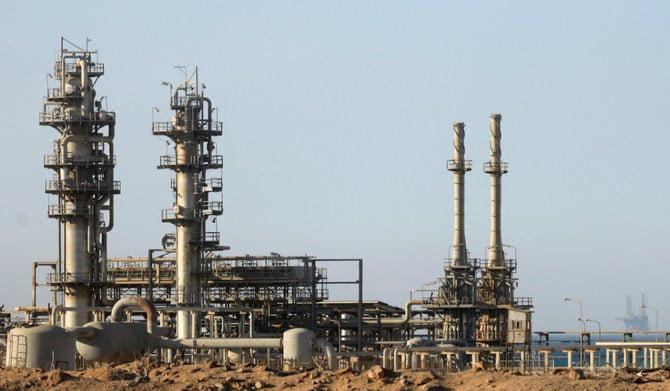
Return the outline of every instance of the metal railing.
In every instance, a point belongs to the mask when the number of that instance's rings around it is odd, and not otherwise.
[[[200,210],[201,215],[219,215],[223,213],[223,202],[219,201],[207,201],[199,203]]]
[[[104,163],[112,165],[116,165],[116,156],[114,156],[110,159],[108,155],[104,154],[84,155],[75,155],[69,152],[66,156],[60,155],[44,155],[44,166],[69,165],[90,165]]]
[[[55,62],[55,73],[60,75],[63,69],[65,73],[72,74],[78,74],[82,71],[79,70],[78,62],[79,58],[68,58],[61,62]],[[104,63],[97,63],[87,62],[87,69],[89,76],[96,76],[104,74]]]
[[[39,116],[39,122],[42,124],[48,124],[75,123],[92,125],[105,125],[115,121],[115,112],[105,111],[96,112],[95,118],[91,119],[78,117],[74,117],[71,115],[67,115],[61,111],[53,111],[49,112],[41,112]]]
[[[485,162],[483,165],[485,174],[486,173],[493,174],[499,174],[497,173],[503,174],[508,172],[508,163],[506,162],[500,162],[497,164],[495,164],[491,162]]]
[[[192,220],[196,220],[199,218],[196,210],[180,208],[181,207],[175,207],[168,209],[161,209],[161,217],[163,221],[174,221],[184,219]]]
[[[201,240],[202,243],[214,243],[218,244],[220,240],[220,233],[218,232],[206,232],[204,236]]]
[[[533,306],[533,298],[531,297],[516,297],[514,300],[514,307],[528,308],[532,308]]]
[[[157,134],[171,132],[176,130],[172,122],[152,122],[152,133]]]
[[[477,258],[471,258],[466,261],[466,265],[465,266],[472,269],[480,269],[482,265],[482,260]],[[453,258],[448,258],[444,264],[445,264],[445,268],[450,268],[455,267],[455,259]]]
[[[450,171],[470,171],[472,167],[472,161],[470,160],[465,160],[461,161],[455,160],[448,160],[447,163],[447,169]]]
[[[67,94],[63,94],[60,87],[54,88],[47,88],[47,99],[66,99],[64,98],[71,99],[82,99],[82,95],[81,95],[79,87],[73,89],[71,93]]]
[[[49,204],[48,207],[48,214],[50,217],[73,216],[85,216],[89,214],[89,208],[87,205],[76,207],[75,205],[69,204],[62,205],[58,204]]]
[[[106,283],[111,282],[108,277],[103,280],[102,276],[91,273],[47,273],[46,278],[48,284],[79,284],[102,283]]]
[[[198,186],[201,192],[220,192],[223,188],[223,182],[222,178],[207,178],[207,179],[198,183]]]
[[[187,166],[196,167],[201,167],[205,169],[220,168],[223,166],[223,155],[211,155],[211,159],[209,155],[196,155],[192,156],[188,159],[182,159],[182,161],[178,161],[177,157],[173,155],[162,155],[159,159],[159,168],[174,168]]]
[[[120,192],[121,186],[121,181],[114,181],[111,183],[103,181],[88,181],[84,182],[67,179],[63,179],[61,180],[47,180],[45,183],[45,191],[49,193],[58,192]]]
[[[205,133],[209,132],[219,134],[223,133],[223,123],[219,121],[212,120],[206,119],[198,119],[196,122],[196,127],[195,131],[198,132]]]

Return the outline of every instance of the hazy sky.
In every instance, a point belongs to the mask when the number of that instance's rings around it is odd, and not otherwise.
[[[107,96],[108,109],[117,112],[116,178],[122,182],[122,194],[116,197],[116,225],[109,237],[109,256],[146,256],[146,249],[159,246],[162,235],[174,229],[160,220],[160,209],[171,207],[170,170],[155,170],[166,144],[150,132],[152,106],[161,108],[155,119],[169,121],[167,80],[177,85],[184,78],[174,65],[199,66],[200,77],[224,124],[226,133],[216,143],[224,158],[225,212],[218,225],[230,255],[281,253],[289,255],[364,259],[365,298],[402,306],[411,291],[440,277],[453,237],[453,176],[444,167],[452,155],[452,123],[466,122],[466,158],[473,160],[473,170],[466,177],[466,236],[471,257],[485,258],[489,231],[489,181],[481,166],[489,157],[488,114],[502,113],[502,156],[511,169],[503,178],[502,240],[517,250],[519,287],[516,295],[535,297],[535,330],[577,329],[578,304],[561,300],[566,295],[582,301],[584,316],[600,321],[605,329],[622,329],[626,294],[638,305],[641,292],[659,313],[660,328],[670,328],[670,307],[667,303],[669,208],[667,112],[670,77],[670,3],[663,1],[607,1],[429,1],[101,2],[1,1],[0,74],[4,76],[0,101],[4,147],[1,155],[2,204],[0,299],[8,307],[30,304],[31,262],[56,259],[57,223],[48,217],[44,183],[53,173],[43,167],[43,156],[51,153],[57,131],[37,125],[48,74],[57,58],[61,36],[98,50],[107,73],[96,86],[98,96]],[[328,267],[330,279],[356,279],[355,268]],[[346,290],[335,290],[332,298],[353,299]]]

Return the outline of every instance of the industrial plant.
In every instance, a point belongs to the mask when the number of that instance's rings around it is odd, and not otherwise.
[[[281,369],[311,368],[316,365],[336,369],[368,358],[390,368],[415,367],[447,368],[482,360],[497,366],[526,366],[530,359],[532,298],[515,296],[517,261],[513,252],[502,240],[502,179],[509,167],[501,158],[501,114],[490,115],[490,158],[483,166],[483,173],[490,177],[490,241],[484,258],[472,258],[466,244],[465,209],[465,179],[473,164],[465,158],[465,125],[460,122],[453,124],[453,158],[446,163],[454,184],[454,235],[449,260],[436,262],[435,283],[418,298],[409,297],[403,308],[362,297],[364,260],[279,255],[228,255],[229,248],[216,229],[215,218],[223,219],[223,156],[217,154],[216,139],[224,133],[213,98],[207,97],[197,68],[178,82],[162,82],[168,89],[169,118],[152,122],[151,133],[168,139],[172,152],[145,163],[170,174],[165,191],[171,190],[173,203],[158,211],[167,231],[162,237],[148,238],[147,253],[115,258],[106,250],[113,237],[116,197],[122,196],[120,181],[115,176],[116,155],[114,146],[116,115],[96,92],[96,83],[106,73],[97,51],[79,47],[63,38],[38,123],[55,130],[54,152],[44,157],[44,166],[52,175],[44,187],[55,203],[48,206],[48,217],[57,221],[58,244],[52,261],[33,262],[33,302],[16,310],[26,315],[21,323],[6,328],[6,367],[75,369],[95,365],[124,362],[147,356],[165,362],[180,361],[254,362]],[[359,296],[339,301],[329,300],[329,288],[336,284],[356,285]],[[352,273],[346,281],[328,280],[327,266],[335,264],[348,266]],[[50,303],[37,303],[37,289],[49,289]],[[46,269],[46,282],[38,279],[40,269]]]

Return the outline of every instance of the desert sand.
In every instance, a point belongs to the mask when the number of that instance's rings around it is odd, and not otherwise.
[[[5,390],[93,390],[97,391],[122,390],[317,390],[492,390],[554,391],[559,390],[601,391],[670,390],[670,367],[640,372],[633,370],[610,370],[605,372],[587,373],[580,379],[580,373],[563,370],[545,374],[535,373],[523,375],[508,371],[482,370],[468,370],[450,373],[422,370],[389,371],[376,367],[362,371],[354,371],[347,369],[336,371],[324,371],[317,369],[305,371],[283,372],[270,371],[266,367],[246,365],[223,367],[213,363],[176,365],[167,365],[138,361],[133,363],[78,371],[46,371],[37,369],[0,369],[0,389]]]

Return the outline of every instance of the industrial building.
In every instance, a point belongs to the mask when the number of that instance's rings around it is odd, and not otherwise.
[[[406,346],[408,341],[420,339],[420,346],[497,349],[496,360],[517,361],[526,359],[517,353],[530,350],[532,299],[515,297],[517,259],[509,258],[501,236],[501,185],[509,166],[501,160],[501,115],[491,115],[491,157],[483,166],[491,181],[491,222],[490,241],[485,259],[470,258],[465,239],[465,175],[473,166],[464,156],[464,123],[454,123],[454,155],[446,167],[454,176],[454,237],[450,259],[436,273],[438,284],[420,299],[409,299],[403,308],[363,298],[363,260],[280,255],[229,255],[212,220],[223,215],[222,178],[223,156],[216,153],[215,140],[223,134],[223,124],[215,116],[215,104],[204,93],[198,69],[179,83],[162,82],[169,90],[170,119],[151,123],[153,135],[169,138],[173,153],[158,157],[157,169],[169,170],[173,204],[162,209],[161,216],[169,231],[160,238],[148,238],[147,254],[117,259],[106,254],[114,223],[114,198],[121,193],[120,182],[113,177],[116,160],[114,148],[116,112],[103,110],[102,98],[96,98],[95,82],[106,73],[97,51],[81,48],[62,38],[60,53],[52,73],[57,86],[48,88],[39,122],[58,131],[53,153],[44,158],[44,167],[53,171],[53,178],[46,182],[45,190],[57,201],[48,207],[48,216],[58,221],[56,260],[33,263],[33,276],[39,268],[48,268],[47,281],[33,280],[33,303],[19,310],[27,312],[29,322],[40,323],[49,315],[49,325],[13,328],[7,337],[7,366],[43,366],[47,355],[72,370],[74,354],[85,362],[121,360],[130,351],[157,354],[168,361],[175,350],[186,350],[185,358],[196,361],[200,354],[217,354],[219,359],[232,359],[232,352],[243,356],[247,348],[262,356],[267,349],[268,365],[272,350],[284,347],[284,362],[303,362],[305,352],[287,356],[286,341],[294,330],[303,330],[331,360],[334,348],[338,355],[377,354],[389,346]],[[348,301],[330,301],[328,291],[332,284],[356,284],[359,294]],[[153,336],[119,351],[92,341],[126,339],[137,334]],[[326,267],[334,262],[344,263],[352,269],[349,281],[329,281]],[[35,291],[47,287],[52,293],[52,303],[37,303]],[[55,335],[73,335],[61,338],[64,345],[54,346],[44,342]],[[66,358],[59,361],[53,351],[62,351]],[[440,360],[451,361],[449,354]]]

